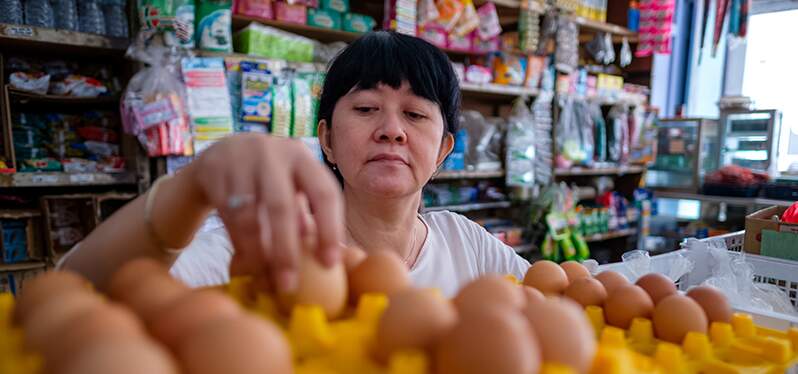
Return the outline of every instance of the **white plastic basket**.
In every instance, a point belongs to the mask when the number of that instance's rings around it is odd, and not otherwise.
[[[776,285],[788,296],[793,306],[798,306],[798,262],[745,253],[745,259],[754,267],[754,281]],[[657,264],[661,265],[673,260],[675,256],[686,255],[695,263],[694,270],[684,276],[676,282],[679,289],[684,291],[692,286],[700,284],[711,276],[708,254],[699,254],[685,249],[681,249],[673,252],[651,257],[652,268],[656,269]],[[792,326],[798,326],[798,316],[745,307],[739,307],[735,310],[752,315],[757,324],[781,330],[785,330]],[[742,252],[744,231],[718,236],[700,240],[713,245],[724,245],[729,251]],[[618,271],[631,278],[630,273],[625,264],[621,263],[613,263],[599,266],[599,271],[608,270]]]

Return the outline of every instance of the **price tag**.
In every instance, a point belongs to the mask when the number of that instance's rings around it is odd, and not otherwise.
[[[94,175],[92,174],[72,174],[74,175],[70,175],[70,182],[73,183],[90,183],[94,181]]]
[[[54,184],[58,182],[58,177],[55,175],[35,175],[31,177],[31,181],[35,184]]]
[[[12,37],[33,38],[35,35],[35,30],[32,26],[16,25],[3,25],[1,29],[3,34],[6,36]]]

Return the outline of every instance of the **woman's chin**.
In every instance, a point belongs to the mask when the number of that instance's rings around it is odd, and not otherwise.
[[[391,178],[377,177],[379,178],[374,178],[364,184],[367,188],[367,192],[371,194],[387,198],[395,198],[404,196],[415,193],[418,189],[412,181],[405,178]]]

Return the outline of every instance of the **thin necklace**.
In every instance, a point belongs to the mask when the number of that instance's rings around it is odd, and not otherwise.
[[[409,265],[409,261],[411,256],[412,256],[415,251],[415,247],[417,242],[416,228],[415,230],[416,225],[416,221],[414,219],[413,226],[411,233],[412,237],[412,241],[407,255],[403,260],[403,262],[407,265]],[[352,231],[349,227],[350,226],[346,225],[346,228],[352,238],[356,240]]]

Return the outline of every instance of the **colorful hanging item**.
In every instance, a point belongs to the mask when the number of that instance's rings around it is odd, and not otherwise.
[[[650,56],[654,53],[663,54],[670,54],[672,50],[672,24],[675,8],[675,0],[644,0],[640,2],[640,15],[639,42],[637,50],[635,54],[636,57],[646,57]]]

